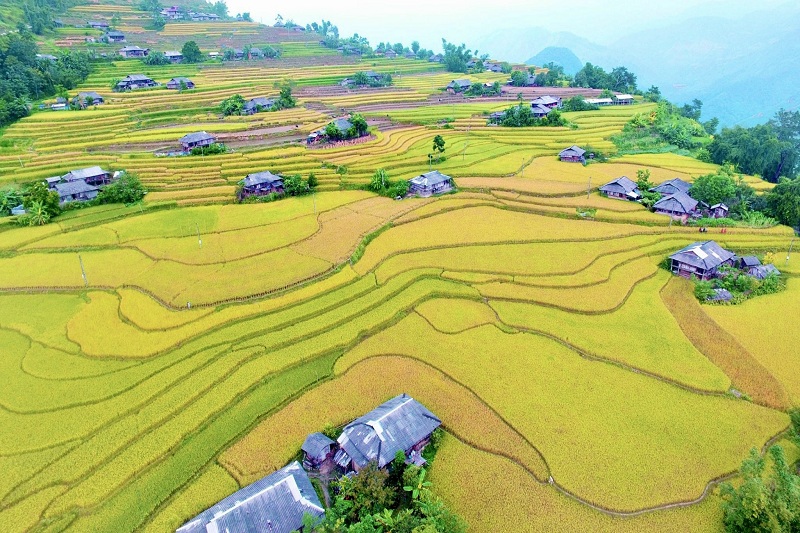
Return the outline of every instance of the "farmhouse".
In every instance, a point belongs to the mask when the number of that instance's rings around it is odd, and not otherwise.
[[[60,180],[65,182],[80,181],[84,181],[90,185],[100,185],[109,183],[111,181],[112,177],[111,173],[98,166],[95,166],[82,169],[73,170],[61,177]]]
[[[145,57],[149,54],[149,49],[144,49],[137,46],[126,46],[119,50],[120,55],[125,58],[140,58]]]
[[[688,194],[691,184],[678,178],[674,178],[650,189],[650,192],[657,192],[663,195],[671,195],[680,192]]]
[[[505,115],[506,115],[505,111],[501,111],[497,112],[494,112],[489,115],[489,123],[492,124],[499,124],[505,119]]]
[[[104,35],[103,40],[108,43],[126,42],[125,35],[121,32],[113,30],[109,31]]]
[[[502,65],[498,63],[491,63],[487,66],[487,70],[488,70],[495,73],[502,73]]]
[[[437,194],[441,194],[452,190],[453,186],[452,177],[442,174],[438,170],[422,174],[409,180],[409,194],[415,194],[419,196],[425,197]]]
[[[304,453],[303,466],[309,469],[319,469],[321,465],[333,457],[336,442],[321,433],[317,432],[308,435],[301,448]]]
[[[570,162],[585,163],[585,151],[576,145],[570,147],[563,150],[559,153],[559,157],[562,162]]]
[[[738,258],[736,262],[737,267],[743,270],[748,270],[762,265],[760,261],[757,256],[743,256]]]
[[[247,175],[242,182],[241,198],[245,198],[251,196],[263,196],[269,194],[281,194],[284,192],[283,185],[283,181],[281,177],[268,171],[261,172]]]
[[[240,533],[260,531],[272,533],[289,533],[302,529],[304,515],[308,514],[318,518],[324,515],[324,510],[307,474],[298,462],[294,461],[282,469],[234,493],[193,518],[177,529],[175,533],[202,533],[221,532]]]
[[[536,98],[531,103],[531,107],[539,105],[544,106],[550,108],[562,108],[562,101],[560,97],[553,97],[548,95],[544,95]]]
[[[335,462],[345,469],[358,471],[374,460],[379,468],[383,468],[391,462],[398,451],[402,451],[411,462],[418,465],[425,464],[420,452],[428,442],[433,431],[441,425],[441,421],[420,403],[404,393],[388,401],[347,425],[338,440],[340,448],[334,458]]]
[[[208,146],[216,142],[216,137],[204,131],[187,134],[180,139],[180,142],[183,147],[184,151],[189,151],[194,148]]]
[[[88,92],[79,92],[77,96],[73,98],[72,104],[84,108],[90,105],[100,105],[104,103],[104,98],[96,92],[92,91]]]
[[[245,103],[243,109],[243,113],[247,115],[251,115],[264,110],[269,110],[275,105],[276,101],[274,98],[261,97],[257,97],[252,99]]]
[[[434,54],[427,60],[430,62],[441,63],[444,59],[442,54]]]
[[[140,74],[136,74],[132,75],[129,75],[121,79],[117,84],[115,90],[119,91],[132,90],[150,87],[156,87],[157,83],[147,76]]]
[[[109,24],[107,22],[103,21],[88,21],[87,25],[92,28],[97,29],[107,30],[109,28]]]
[[[606,106],[613,105],[614,102],[612,98],[586,98],[585,101],[588,104],[602,106]]]
[[[183,58],[182,53],[178,51],[165,51],[164,54],[165,56],[171,63],[176,64],[181,62]]]
[[[397,57],[397,53],[393,50],[389,49],[384,53],[384,57],[386,58],[393,59]]]
[[[671,271],[677,275],[688,278],[694,276],[703,280],[711,279],[717,275],[719,267],[733,265],[735,257],[734,253],[724,249],[712,240],[703,242],[696,242],[669,256],[671,263]]]
[[[547,116],[552,110],[551,108],[543,105],[538,104],[532,105],[532,113],[534,117],[538,118],[542,118]]]
[[[711,206],[708,212],[708,216],[712,218],[725,218],[728,216],[729,208],[723,203],[719,203]]]
[[[748,269],[748,274],[753,277],[757,279],[762,280],[773,274],[781,275],[780,271],[772,264],[767,264],[765,265],[761,265]]]
[[[681,192],[663,197],[653,205],[654,212],[677,217],[688,217],[694,215],[697,211],[698,201],[690,197],[687,193]]]
[[[355,131],[353,124],[347,118],[337,118],[328,125],[334,125],[342,137],[348,138],[349,132]],[[307,140],[307,144],[313,144],[323,139],[327,136],[326,132],[327,128],[315,131],[308,135]]]
[[[634,97],[629,94],[619,94],[615,96],[615,100],[617,105],[630,105],[634,103]]]
[[[447,92],[453,94],[460,93],[465,91],[470,88],[471,84],[470,79],[458,79],[452,81],[446,87]]]
[[[623,176],[600,187],[599,190],[610,198],[634,201],[638,200],[642,198],[641,192],[638,188],[637,183],[625,176]]]
[[[177,20],[181,18],[181,9],[177,6],[172,6],[164,9],[159,13],[167,19],[173,20]]]
[[[169,80],[166,85],[167,89],[178,90],[184,87],[187,89],[192,89],[196,86],[189,78],[181,77],[177,77]]]
[[[92,200],[97,197],[99,191],[98,187],[90,184],[83,180],[72,181],[55,184],[54,189],[58,194],[60,204],[78,201],[79,202]]]

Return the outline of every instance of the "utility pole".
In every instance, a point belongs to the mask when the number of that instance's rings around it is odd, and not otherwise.
[[[88,280],[80,254],[78,254],[78,257],[81,270],[82,276],[84,282],[84,286],[88,288]]]
[[[196,225],[198,240],[199,248],[202,248],[202,242],[199,229],[199,225],[197,222]]]
[[[588,181],[587,192],[587,201],[590,197],[591,187],[591,176],[590,176]]]
[[[789,251],[787,252],[786,261],[786,265],[788,265],[790,259],[790,255],[792,251],[794,242],[795,242],[795,238],[793,238],[790,244]]]
[[[314,214],[316,217],[317,211],[316,206],[316,202],[315,193],[312,193],[313,204],[314,210]]]
[[[525,163],[525,158],[523,157],[521,168],[521,177],[525,178],[524,177]]]

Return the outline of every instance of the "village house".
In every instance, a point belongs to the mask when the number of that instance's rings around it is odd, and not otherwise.
[[[182,18],[181,9],[177,6],[171,6],[161,10],[160,14],[169,20],[178,20]]]
[[[164,54],[165,56],[171,63],[176,64],[182,62],[183,57],[181,52],[177,51],[165,51]]]
[[[336,442],[321,433],[317,432],[308,435],[301,448],[304,454],[303,466],[308,469],[318,470],[323,464],[332,459],[335,452]]]
[[[697,214],[697,209],[699,202],[684,192],[678,192],[664,197],[659,200],[652,206],[655,213],[673,216],[686,219]]]
[[[409,180],[409,194],[414,194],[423,197],[445,193],[453,189],[452,177],[442,174],[438,170],[425,173]]]
[[[379,468],[383,468],[393,461],[397,451],[405,453],[407,461],[420,466],[426,463],[420,453],[428,442],[433,431],[441,425],[441,421],[420,403],[404,393],[389,400],[372,411],[355,420],[346,426],[338,440],[339,448],[333,460],[341,467],[348,471],[359,471],[372,461],[376,462]]]
[[[233,59],[236,61],[243,60],[245,55],[243,49],[234,49],[233,52]]]
[[[195,88],[195,84],[188,78],[184,77],[177,77],[169,80],[166,85],[166,89],[177,90],[184,88],[187,89],[191,89]]]
[[[121,79],[117,84],[115,90],[120,91],[133,90],[143,88],[154,87],[158,86],[156,82],[147,76],[140,74],[135,74],[133,75],[129,75]]]
[[[205,147],[215,143],[217,138],[215,136],[204,131],[191,133],[181,137],[179,141],[186,152],[190,151],[194,148],[201,147]]]
[[[469,61],[466,64],[467,69],[474,70],[477,72],[485,70],[485,66],[482,62],[481,64],[480,62],[481,68],[476,70],[478,66],[480,61],[473,59]]]
[[[62,97],[56,98],[56,102],[50,105],[50,109],[54,111],[58,111],[67,110],[68,108],[68,104],[66,99]]]
[[[553,97],[548,95],[544,95],[536,98],[531,103],[531,107],[539,105],[544,106],[550,108],[562,108],[562,101],[560,97]]]
[[[241,533],[250,532],[291,533],[302,529],[304,516],[308,514],[317,518],[323,517],[325,511],[307,474],[298,462],[294,461],[285,467],[232,494],[188,521],[176,530],[176,533],[213,533],[220,532]]]
[[[117,43],[126,41],[125,35],[121,32],[112,30],[113,31],[109,31],[104,35],[103,40],[108,43]]]
[[[49,54],[36,54],[35,58],[42,60],[53,62],[57,61],[58,58],[56,56]]]
[[[768,264],[764,265],[760,265],[752,268],[748,270],[748,274],[753,277],[759,280],[763,280],[769,276],[773,274],[777,275],[781,275],[780,271],[772,264]]]
[[[471,84],[469,79],[459,79],[455,80],[452,80],[446,87],[447,92],[453,94],[460,93],[465,91],[470,88]]]
[[[623,176],[600,187],[598,190],[610,198],[612,198],[633,201],[640,200],[642,196],[641,192],[635,182],[625,176]]]
[[[559,157],[562,162],[568,162],[585,163],[585,151],[576,145],[570,147],[563,150],[559,153]]]
[[[551,108],[543,105],[537,104],[532,104],[532,113],[535,118],[542,118],[547,116],[552,110]]]
[[[712,218],[728,218],[729,208],[723,203],[719,203],[711,206],[708,211],[708,216]]]
[[[412,51],[408,51],[403,54],[403,57],[407,59],[415,59],[418,57]]]
[[[242,113],[248,115],[252,115],[259,112],[271,109],[275,105],[276,101],[275,98],[259,97],[248,100],[243,107]]]
[[[613,98],[586,98],[584,101],[588,104],[592,105],[603,106],[609,106],[614,104]]]
[[[67,182],[56,183],[53,188],[59,196],[59,204],[63,204],[71,202],[79,202],[92,200],[97,197],[99,190],[97,186],[88,184],[85,180],[76,180]]]
[[[240,199],[252,196],[262,196],[270,194],[283,194],[284,190],[283,178],[268,171],[264,171],[247,175],[242,182],[242,187],[240,195]]]
[[[492,124],[499,124],[504,120],[506,115],[505,111],[497,111],[499,112],[494,112],[489,115],[489,123]]]
[[[98,166],[95,166],[82,169],[74,170],[60,177],[60,181],[66,182],[79,181],[85,181],[87,184],[97,186],[109,183],[112,179],[112,174]]]
[[[390,49],[385,51],[384,56],[386,58],[393,59],[397,57],[397,53],[393,50]]]
[[[100,105],[104,103],[104,99],[99,93],[92,91],[87,92],[79,92],[78,95],[73,98],[72,102],[76,107],[85,108],[91,105]]]
[[[491,63],[487,65],[487,70],[488,70],[494,73],[502,73],[502,65],[498,63]]]
[[[144,49],[134,45],[135,46],[127,46],[122,48],[117,52],[124,58],[139,58],[146,57],[149,53],[149,49]]]
[[[739,257],[736,261],[736,267],[742,270],[749,270],[756,267],[761,266],[761,261],[755,256],[749,255],[751,256],[745,256]]]
[[[629,94],[619,94],[615,96],[615,103],[618,105],[630,105],[634,103],[634,97]]]
[[[691,187],[691,184],[679,178],[674,178],[674,179],[666,181],[650,189],[650,192],[657,192],[663,195],[671,195],[680,192],[688,194]]]
[[[427,60],[430,62],[441,63],[444,59],[442,54],[434,54]]]
[[[668,257],[671,262],[671,271],[675,274],[687,278],[694,276],[699,279],[708,280],[716,276],[720,267],[734,265],[735,254],[722,248],[714,241],[704,241],[691,244]]]
[[[106,30],[109,28],[109,24],[107,22],[103,21],[98,21],[92,20],[94,21],[88,21],[87,23],[88,27],[94,28],[95,29]]]

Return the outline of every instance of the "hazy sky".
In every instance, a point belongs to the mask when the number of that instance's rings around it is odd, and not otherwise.
[[[402,42],[406,45],[417,39],[423,47],[440,50],[442,36],[457,43],[465,42],[471,48],[471,41],[500,29],[511,28],[544,27],[552,31],[568,31],[604,45],[618,36],[652,26],[680,20],[688,17],[709,15],[737,17],[756,10],[768,9],[787,0],[762,0],[755,2],[748,0],[619,0],[615,1],[579,0],[460,0],[383,0],[379,1],[333,0],[304,0],[276,3],[257,0],[227,0],[230,13],[249,12],[255,21],[273,24],[277,13],[302,25],[323,19],[329,20],[338,26],[342,36],[349,36],[356,32],[367,37],[373,46],[380,41]]]

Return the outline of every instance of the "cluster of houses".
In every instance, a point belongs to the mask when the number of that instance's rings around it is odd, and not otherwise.
[[[384,75],[371,70],[369,70],[364,72],[367,79],[371,82],[379,83],[384,79]],[[349,87],[355,83],[352,78],[346,78],[340,82],[340,86],[345,87]]]
[[[762,280],[773,274],[780,275],[780,271],[772,264],[762,265],[758,257],[752,255],[739,257],[734,253],[723,248],[714,241],[694,242],[669,256],[671,270],[673,274],[687,278],[694,278],[706,281],[722,276],[722,267],[735,267],[743,274]],[[721,302],[730,301],[733,297],[727,289],[717,288],[709,301]]]
[[[149,77],[142,74],[133,74],[123,77],[116,85],[114,90],[119,92],[147,88],[157,87],[160,85]],[[196,86],[193,81],[185,77],[176,77],[169,80],[166,84],[166,88],[174,90],[185,89],[192,89]]]
[[[289,533],[302,529],[304,515],[323,518],[325,511],[306,471],[336,472],[342,475],[359,471],[372,462],[382,469],[390,465],[398,452],[404,452],[408,464],[423,465],[422,450],[442,421],[420,403],[406,394],[401,394],[345,426],[336,442],[321,433],[311,433],[302,445],[303,465],[296,461],[229,496],[185,523],[175,533],[195,533],[260,531],[274,533]]]
[[[342,136],[346,136],[349,131],[354,127],[352,123],[349,119],[341,117],[334,120],[330,123],[337,128]],[[309,146],[321,142],[327,138],[326,128],[314,131],[307,136],[306,142]]]
[[[562,98],[545,95],[535,98],[530,104],[533,116],[536,118],[544,118],[554,109],[562,108]],[[506,112],[504,111],[491,113],[489,116],[489,124],[499,124],[504,120]]]
[[[45,182],[48,188],[57,192],[59,196],[59,201],[62,205],[71,202],[80,202],[89,201],[97,197],[101,187],[109,183],[119,175],[119,172],[113,174],[97,166],[86,168],[73,170],[62,176],[56,176],[46,179]]]
[[[199,12],[193,12],[191,11],[187,12],[176,6],[171,6],[161,10],[160,14],[166,19],[174,21],[188,19],[194,22],[205,21],[217,21],[221,19],[218,14],[210,14]]]
[[[649,192],[659,193],[663,196],[653,205],[654,212],[685,220],[704,217],[713,218],[724,218],[728,216],[729,208],[723,203],[718,203],[710,206],[691,197],[691,184],[679,178],[675,178],[649,189]],[[602,186],[598,189],[610,198],[632,201],[640,201],[643,196],[636,183],[625,175]]]
[[[150,49],[144,48],[134,45],[130,45],[122,48],[118,51],[119,55],[126,59],[144,58],[150,54]],[[172,64],[177,64],[183,62],[183,56],[180,51],[172,50],[168,50],[162,53]]]

